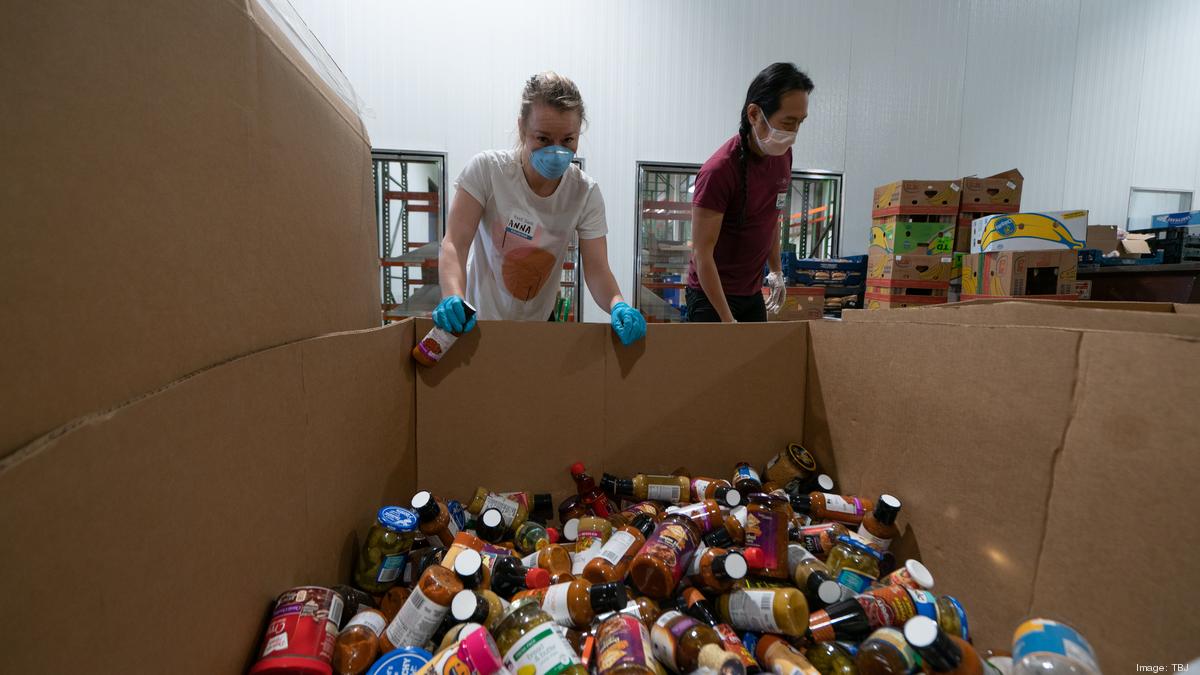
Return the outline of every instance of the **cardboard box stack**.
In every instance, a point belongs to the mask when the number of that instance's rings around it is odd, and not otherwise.
[[[823,305],[823,315],[839,317],[842,310],[861,308],[868,256],[862,255],[831,259],[819,259],[813,258],[797,259],[794,253],[785,250],[783,254],[783,272],[787,279],[789,298],[793,292],[809,297],[808,303],[819,294]]]
[[[1015,168],[986,178],[964,177],[961,182],[963,190],[956,222],[954,251],[961,253],[971,253],[973,221],[987,216],[1019,212],[1023,185],[1023,177],[1019,170]]]
[[[962,266],[962,300],[995,297],[1036,297],[1070,300],[1078,297],[1075,285],[1078,265],[1078,252],[1083,249],[1087,233],[1087,211],[1072,211],[992,215],[977,219],[972,224],[971,254],[964,256]]]
[[[955,218],[958,213],[962,189],[957,181],[926,181],[904,180],[877,187],[874,194],[865,304],[869,310],[946,303],[948,294],[955,232]]]

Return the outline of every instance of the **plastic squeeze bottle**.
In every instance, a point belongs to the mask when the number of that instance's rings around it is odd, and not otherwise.
[[[824,520],[832,520],[857,526],[862,523],[865,514],[873,509],[874,504],[871,500],[820,492],[812,492],[806,495],[798,495],[791,498],[791,505],[796,512],[808,514],[814,518]]]
[[[369,608],[362,608],[338,635],[335,643],[332,662],[335,675],[362,675],[374,662],[379,653],[379,637],[386,625],[386,620],[382,613],[377,610]]]
[[[680,606],[686,614],[713,627],[720,637],[725,650],[739,657],[749,673],[761,670],[753,654],[738,636],[735,630],[730,626],[718,620],[715,610],[701,592],[695,588],[687,588],[681,595]]]
[[[514,601],[529,597],[538,598],[542,608],[560,625],[570,628],[582,629],[588,627],[597,615],[618,611],[626,606],[628,601],[624,584],[617,582],[594,584],[581,578],[571,581],[553,585],[547,588],[522,591],[514,596]]]
[[[574,579],[572,572],[572,556],[565,547],[559,544],[550,544],[521,560],[526,567],[539,567],[550,573],[552,583],[560,583]]]
[[[873,510],[865,515],[857,531],[858,538],[865,542],[870,546],[881,553],[887,552],[893,539],[899,536],[899,530],[894,523],[901,507],[900,501],[892,495],[882,494]]]
[[[699,502],[708,499],[716,500],[720,506],[727,508],[733,508],[742,504],[745,496],[739,491],[727,480],[702,477],[692,477],[690,488],[692,502]]]
[[[691,519],[700,529],[702,533],[707,533],[716,528],[724,526],[724,513],[718,502],[712,498],[684,506],[672,507],[667,510],[667,514],[676,514],[683,515]]]
[[[455,343],[462,334],[445,331],[435,325],[418,344],[412,350],[413,358],[420,364],[426,367],[431,367],[437,364]],[[463,301],[465,321],[469,321],[476,314],[476,309]]]
[[[836,602],[852,598],[854,594],[852,590],[841,585],[836,582],[826,565],[800,544],[792,543],[787,546],[788,563],[793,583],[804,593],[811,607],[823,607]]]
[[[690,498],[690,478],[683,476],[636,474],[632,479],[620,479],[610,474],[604,474],[601,485],[605,490],[618,496],[634,499],[676,503],[686,503]]]
[[[809,609],[803,594],[794,587],[763,589],[738,589],[719,597],[717,601],[718,616],[725,622],[740,630],[780,634],[798,637],[803,635],[809,624]]]
[[[447,614],[454,595],[463,589],[462,583],[453,571],[441,565],[434,565],[425,570],[408,599],[380,637],[380,648],[385,653],[399,647],[423,647],[431,638]]]
[[[458,530],[446,506],[442,501],[437,499],[428,491],[423,490],[416,493],[412,498],[410,503],[412,508],[418,515],[418,529],[423,534],[434,544],[439,543],[443,547],[449,547],[457,534]]]
[[[924,616],[910,618],[904,626],[904,637],[919,656],[930,672],[957,675],[982,675],[985,670],[982,660],[973,647],[960,638],[948,634],[940,628],[936,621]]]
[[[595,557],[586,564],[583,570],[583,577],[594,583],[624,580],[632,561],[641,549],[649,535],[653,533],[655,526],[653,518],[646,514],[638,514],[633,518],[631,523],[617,528],[601,548]]]

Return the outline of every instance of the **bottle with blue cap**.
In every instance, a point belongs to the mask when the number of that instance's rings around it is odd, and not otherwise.
[[[364,540],[357,563],[354,579],[355,585],[369,593],[382,594],[397,582],[404,570],[414,541],[418,523],[417,513],[398,506],[386,506],[380,509]]]

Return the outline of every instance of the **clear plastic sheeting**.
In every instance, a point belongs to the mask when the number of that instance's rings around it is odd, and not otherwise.
[[[251,0],[273,20],[294,47],[321,78],[360,118],[363,114],[364,106],[352,87],[349,80],[296,10],[288,0]]]

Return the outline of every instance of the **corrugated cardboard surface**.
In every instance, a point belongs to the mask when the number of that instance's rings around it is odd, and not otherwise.
[[[413,368],[406,353],[413,343],[411,322],[385,328],[308,340],[250,355],[175,382],[117,409],[84,417],[8,457],[0,471],[0,592],[11,609],[0,618],[0,671],[33,673],[102,672],[244,673],[260,638],[267,610],[277,593],[296,585],[339,582],[350,578],[353,551],[379,504],[409,497],[415,487]]]
[[[967,306],[975,306],[1002,303],[1018,302],[1043,306],[1053,306],[1076,309],[1097,309],[1173,313],[1185,313],[1185,308],[1194,306],[1179,303],[1161,302],[1113,301],[1066,301],[1031,298],[982,298],[943,305],[945,308],[956,309]]]
[[[1068,621],[1082,630],[1098,653],[1105,672],[1134,672],[1137,665],[1185,663],[1200,655],[1195,609],[1200,603],[1200,586],[1186,581],[1200,574],[1200,527],[1195,516],[1200,467],[1195,450],[1200,447],[1200,418],[1191,412],[1200,396],[1200,344],[1194,339],[1150,335],[1085,333],[1081,344],[1078,381],[1071,421],[1056,461],[1045,539],[1030,612]]]
[[[937,591],[958,596],[970,616],[972,633],[980,647],[1004,648],[1028,609],[1041,536],[1054,450],[1060,445],[1071,407],[1079,334],[1067,331],[894,323],[812,323],[804,444],[825,465],[836,455],[836,477],[842,491],[876,499],[882,491],[897,495],[904,504],[899,523],[905,536],[897,544],[898,554],[919,555],[934,573]]]
[[[620,346],[607,325],[480,322],[480,329],[464,336],[437,368],[419,371],[417,389],[419,472],[422,486],[449,497],[466,498],[474,484],[464,485],[463,476],[487,476],[491,490],[525,489],[553,493],[557,502],[573,490],[566,467],[581,460],[596,477],[606,470],[625,477],[637,472],[668,473],[681,465],[696,473],[725,477],[740,459],[761,464],[802,434],[806,327],[804,322],[731,326],[713,325],[651,325],[646,340],[629,347]],[[418,322],[418,332],[428,328],[429,322]]]
[[[247,12],[245,3],[188,0],[169,4],[24,2],[8,7],[0,31],[5,58],[0,69],[0,145],[0,314],[6,318],[0,331],[0,380],[10,384],[0,394],[0,456],[69,420],[240,354],[324,333],[379,325],[369,145],[360,124],[297,56],[289,58]]]
[[[1064,328],[1166,334],[1200,337],[1200,317],[1167,313],[1085,308],[1065,309],[1060,306],[1026,302],[1006,302],[980,305],[956,305],[953,311],[930,312],[913,309],[891,312],[847,311],[843,313],[843,320],[853,322],[904,322],[932,324],[1015,326],[1051,326]]]

